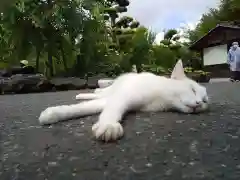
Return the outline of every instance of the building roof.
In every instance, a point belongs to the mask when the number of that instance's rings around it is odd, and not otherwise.
[[[239,31],[240,34],[240,26],[230,25],[217,25],[217,26],[209,31],[206,35],[202,37],[191,45],[190,48],[192,50],[200,50],[204,48],[209,47],[211,44],[210,39],[212,36],[218,34],[216,35],[220,36],[221,32],[228,30],[237,31]]]

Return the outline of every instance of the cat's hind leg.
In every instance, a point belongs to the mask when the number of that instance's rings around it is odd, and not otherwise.
[[[96,93],[81,93],[77,95],[76,96],[76,100],[87,100],[96,99],[100,98],[100,95]]]
[[[94,93],[100,93],[102,90],[102,88],[96,88],[94,91]]]
[[[39,123],[42,124],[50,124],[75,118],[96,114],[101,112],[103,109],[106,103],[106,100],[102,98],[102,99],[91,100],[89,101],[84,101],[80,103],[76,104],[69,105],[65,105],[50,107],[41,112],[39,119]]]
[[[98,79],[98,84],[99,88],[104,88],[109,86],[113,84],[114,80],[112,79],[100,79],[99,81]]]
[[[113,86],[114,85],[110,85],[110,86],[103,88],[98,88],[94,90],[94,93],[99,94],[108,94],[110,90]]]
[[[85,100],[98,99],[108,95],[111,93],[110,90],[112,86],[107,86],[109,87],[95,89],[94,93],[81,93],[77,95],[76,96],[76,100]]]

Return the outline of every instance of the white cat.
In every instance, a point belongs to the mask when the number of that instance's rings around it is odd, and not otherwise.
[[[179,60],[174,68],[170,78],[155,75],[147,72],[137,73],[127,73],[120,76],[107,86],[104,86],[93,93],[79,94],[77,99],[91,99],[91,100],[72,105],[65,105],[48,108],[42,112],[39,118],[39,122],[42,124],[49,124],[74,118],[100,113],[98,121],[93,125],[92,130],[95,137],[104,141],[115,140],[123,136],[123,128],[120,122],[123,118],[124,114],[130,111],[161,111],[176,110],[185,113],[192,113],[205,111],[208,107],[209,102],[206,88],[194,81],[186,77],[181,60]]]

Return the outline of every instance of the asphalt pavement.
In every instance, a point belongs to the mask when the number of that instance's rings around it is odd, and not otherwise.
[[[97,116],[93,116],[64,122],[49,126],[40,126],[37,120],[41,111],[51,105],[75,103],[75,95],[79,92],[73,91],[41,94],[7,95],[0,96],[0,180],[123,180],[179,180],[183,179],[190,180],[240,180],[240,84],[227,82],[206,84],[211,102],[211,107],[208,112],[196,115],[190,115],[167,112],[161,113],[137,113],[128,115],[125,119],[124,124],[125,136],[117,142],[109,143],[103,143],[95,140],[92,135],[91,126],[97,120]]]

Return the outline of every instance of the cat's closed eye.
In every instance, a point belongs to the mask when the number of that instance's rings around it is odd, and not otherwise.
[[[192,87],[192,91],[195,95],[196,94],[196,90],[193,88]]]

